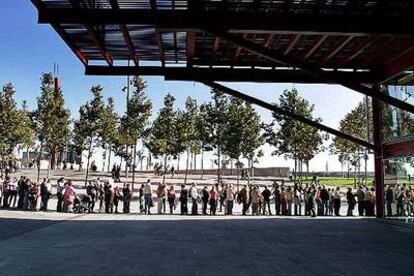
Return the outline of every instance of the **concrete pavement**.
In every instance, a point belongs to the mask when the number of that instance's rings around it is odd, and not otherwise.
[[[381,222],[375,219],[341,218],[321,218],[311,219],[307,218],[243,217],[215,217],[112,215],[84,215],[49,213],[37,213],[14,211],[0,211],[0,275],[411,275],[413,262],[414,229]]]

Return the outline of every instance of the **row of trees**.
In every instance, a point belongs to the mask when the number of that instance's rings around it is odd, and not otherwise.
[[[272,122],[264,125],[252,105],[236,98],[230,97],[216,90],[211,91],[212,98],[210,102],[198,104],[196,100],[188,96],[184,109],[175,109],[175,98],[169,94],[165,96],[163,106],[151,122],[152,110],[152,102],[145,94],[146,84],[140,77],[134,78],[130,84],[132,90],[127,100],[126,112],[121,115],[116,112],[113,98],[105,99],[102,95],[103,88],[98,85],[91,88],[92,99],[79,107],[79,119],[72,121],[70,112],[65,106],[62,92],[51,74],[44,74],[41,79],[41,93],[37,100],[37,108],[29,112],[25,103],[19,109],[14,99],[14,89],[12,84],[6,84],[0,94],[0,156],[3,161],[10,159],[15,148],[19,145],[28,151],[36,145],[39,161],[41,152],[49,152],[50,169],[55,169],[57,154],[71,148],[80,156],[85,155],[87,162],[86,183],[88,178],[91,159],[97,148],[103,148],[107,153],[108,170],[110,169],[111,153],[122,158],[127,166],[132,167],[134,180],[136,164],[143,161],[145,153],[149,164],[153,158],[161,158],[165,171],[170,161],[180,159],[184,153],[186,159],[185,182],[191,162],[195,166],[197,156],[201,155],[201,168],[203,169],[204,152],[211,151],[216,155],[217,175],[220,180],[220,168],[225,164],[234,162],[237,170],[246,166],[242,161],[247,161],[247,166],[253,174],[253,166],[264,153],[259,149],[265,142],[276,148],[272,154],[295,160],[295,177],[297,172],[302,173],[303,163],[309,168],[309,162],[320,152],[325,150],[324,143],[329,137],[312,127],[282,115],[274,113]],[[371,104],[361,103],[340,122],[340,130],[362,139],[367,139],[367,126],[366,114],[370,114]],[[314,106],[300,96],[297,90],[293,88],[282,93],[276,106],[320,123],[321,119],[313,116]],[[357,168],[360,163],[362,147],[339,138],[334,138],[330,148],[332,153],[337,154],[341,162],[346,162]],[[412,117],[406,114],[401,114],[405,123],[404,128],[413,128]],[[392,117],[391,111],[385,111],[384,126],[391,125]],[[392,131],[391,127],[385,127],[383,132]],[[138,144],[143,146],[138,150]]]

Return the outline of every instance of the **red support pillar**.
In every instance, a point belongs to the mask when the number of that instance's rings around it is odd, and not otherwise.
[[[384,218],[384,189],[383,166],[382,129],[382,102],[378,99],[372,98],[373,118],[373,134],[374,144],[376,147],[374,151],[375,163],[375,178],[376,201],[376,214],[377,218]],[[381,93],[378,85],[378,93]]]

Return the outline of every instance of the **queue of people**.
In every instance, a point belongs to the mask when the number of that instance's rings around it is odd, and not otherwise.
[[[188,187],[184,184],[178,189],[172,185],[161,183],[154,190],[150,180],[142,184],[138,190],[139,213],[149,215],[157,203],[156,214],[209,215],[215,215],[219,213],[233,216],[235,203],[241,205],[241,214],[289,216],[340,216],[341,205],[346,202],[347,216],[354,216],[356,208],[358,216],[375,216],[375,189],[361,184],[355,192],[349,187],[346,192],[338,188],[327,188],[317,182],[309,185],[294,184],[290,186],[274,182],[272,186],[244,185],[238,192],[232,184],[218,184],[200,189],[193,183]],[[66,181],[62,178],[56,182],[56,212],[123,213],[131,213],[130,205],[133,198],[133,192],[129,183],[124,183],[122,187],[102,181],[98,178],[93,181],[89,181],[86,187],[86,192],[78,193],[73,186],[71,181]],[[15,208],[23,210],[42,211],[50,210],[48,201],[52,196],[51,181],[44,178],[40,185],[23,176],[18,180],[8,175],[0,187],[0,203],[3,208]],[[414,191],[411,186],[403,185],[397,185],[392,188],[387,186],[385,193],[387,216],[405,216],[414,212]]]

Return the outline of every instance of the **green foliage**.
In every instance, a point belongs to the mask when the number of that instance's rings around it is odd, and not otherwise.
[[[9,83],[5,85],[0,93],[0,154],[2,161],[11,155],[16,146],[21,142],[21,131],[20,124],[22,123],[21,119],[25,119],[22,113],[17,109],[15,101],[13,97],[15,92],[13,85]]]
[[[56,153],[65,149],[69,142],[71,133],[70,128],[70,112],[64,105],[64,101],[62,92],[59,88],[55,88],[53,77],[50,73],[43,74],[41,81],[41,95],[37,98],[38,107],[35,113],[36,120],[38,127],[38,132],[39,138],[42,142],[43,146],[51,153]]]
[[[102,110],[101,123],[101,127],[99,131],[100,142],[103,148],[110,148],[118,139],[119,115],[115,112],[114,105],[114,98],[108,98],[107,103]]]
[[[164,107],[160,109],[159,113],[157,117],[153,122],[149,136],[145,140],[145,144],[151,153],[156,157],[163,155],[174,155],[176,150],[175,148],[174,137],[175,134],[174,125],[176,114],[173,108],[175,99],[171,94],[167,94],[164,99]]]
[[[339,131],[346,133],[354,137],[364,140],[366,140],[367,132],[366,109],[366,105],[364,102],[360,102],[357,107],[347,114],[344,119],[341,120],[340,123]],[[360,163],[361,155],[364,151],[364,147],[352,142],[342,139],[338,137],[335,137],[331,146],[331,152],[338,155],[339,162],[349,162],[352,166],[356,167]]]
[[[93,153],[94,148],[101,145],[100,135],[104,130],[104,124],[102,123],[105,108],[102,95],[101,95],[103,88],[99,86],[93,86],[90,91],[93,95],[93,99],[80,107],[79,112],[79,119],[74,122],[74,130],[73,145],[77,153],[80,154],[85,150],[88,150],[88,158],[90,158]]]
[[[278,155],[282,155],[286,158],[296,159],[305,162],[311,160],[316,154],[322,150],[323,138],[319,131],[315,128],[293,119],[277,113],[273,113],[274,121],[270,124],[265,126],[265,141],[276,148],[273,154]],[[291,90],[285,90],[280,97],[278,106],[285,110],[312,120],[321,121],[320,118],[315,119],[312,114],[315,107],[306,100],[300,97],[297,90],[294,88]],[[275,129],[276,125],[278,125],[279,129]]]
[[[145,94],[145,90],[147,86],[145,81],[143,81],[141,77],[135,77],[132,82],[134,90],[128,102],[127,114],[122,118],[122,127],[125,132],[127,131],[129,136],[133,137],[136,140],[142,138],[146,132],[146,128],[148,125],[149,119],[152,113],[152,102],[147,98]]]

